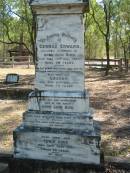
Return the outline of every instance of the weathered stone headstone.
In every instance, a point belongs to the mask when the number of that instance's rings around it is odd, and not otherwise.
[[[92,112],[89,106],[89,95],[85,88],[84,80],[85,76],[84,57],[84,35],[83,12],[88,9],[88,0],[32,0],[31,5],[36,16],[36,60],[35,91],[29,95],[29,102],[28,111],[24,113],[23,124],[15,130],[14,135],[15,146],[14,155],[17,158],[25,158],[67,163],[79,163],[100,165],[100,137],[95,130],[92,116]]]
[[[7,74],[6,77],[5,83],[9,84],[18,83],[19,79],[19,75],[18,74],[10,73],[11,74]]]

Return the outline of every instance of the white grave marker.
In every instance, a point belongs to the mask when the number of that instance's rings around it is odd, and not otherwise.
[[[35,87],[35,91],[29,95],[29,101],[28,110],[24,113],[23,124],[15,130],[14,135],[15,146],[14,155],[17,158],[26,158],[67,163],[79,163],[100,165],[100,136],[97,135],[94,125],[91,110],[89,104],[89,96],[85,89],[84,79],[85,79],[84,61],[85,57],[84,52],[84,27],[83,12],[88,9],[88,0],[31,0],[31,5],[35,14],[36,24],[36,64]]]

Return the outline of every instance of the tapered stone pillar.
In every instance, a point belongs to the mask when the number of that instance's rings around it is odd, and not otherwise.
[[[83,13],[88,10],[88,0],[32,0],[30,3],[36,18],[36,64],[35,87],[35,91],[29,95],[29,103],[28,110],[24,113],[23,124],[15,130],[14,134],[15,148],[14,156],[17,158],[22,158],[49,161],[60,163],[77,163],[92,165],[100,165],[100,136],[95,130],[93,121],[92,112],[89,103],[89,95],[85,88],[84,43],[84,32]]]

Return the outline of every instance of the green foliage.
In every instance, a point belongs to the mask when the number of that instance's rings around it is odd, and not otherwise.
[[[120,58],[124,58],[126,59],[130,58],[130,0],[114,0],[112,1],[108,0],[104,0],[96,2],[96,0],[91,0],[90,11],[86,16],[86,44],[87,58],[99,58],[106,57],[105,42],[105,38],[107,33],[108,34],[108,38],[109,48],[110,57]],[[109,25],[109,28],[106,27]],[[107,10],[107,14],[106,12],[105,10]],[[109,20],[109,23],[105,23],[108,22]]]
[[[86,30],[85,34],[86,42],[86,58],[88,59],[103,58],[104,56],[105,49],[104,44],[104,37],[103,39],[102,35],[99,30],[98,30],[96,25],[91,15],[86,15]]]
[[[99,4],[99,0],[96,3],[96,0],[90,0],[90,12],[85,15],[85,23],[86,31],[85,35],[86,45],[86,58],[101,58],[106,57],[106,47],[105,42],[108,41],[109,45],[110,56],[117,58],[130,58],[130,0],[102,0]],[[28,4],[27,0],[16,0],[18,1],[10,0],[1,0],[0,3],[0,57],[5,54],[9,48],[13,47],[18,44],[22,41],[27,48],[33,53],[34,47],[33,42],[34,44],[33,18],[31,10]],[[92,18],[94,13],[95,18],[96,19]],[[110,17],[109,15],[110,12]],[[108,27],[109,24],[109,29]]]
[[[6,52],[8,51],[4,48],[7,47],[4,45],[9,45],[9,47],[15,47],[13,46],[18,45],[21,43],[31,52],[29,53],[33,53],[33,51],[32,47],[34,38],[33,34],[32,19],[32,15],[31,10],[27,1],[28,0],[16,0],[18,1],[10,0],[2,0],[0,3],[0,43],[1,43],[0,46],[1,50],[3,48],[6,50],[2,50]]]

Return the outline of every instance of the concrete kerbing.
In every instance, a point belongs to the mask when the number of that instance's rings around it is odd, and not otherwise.
[[[8,164],[6,164],[0,163],[0,173],[8,173]]]

